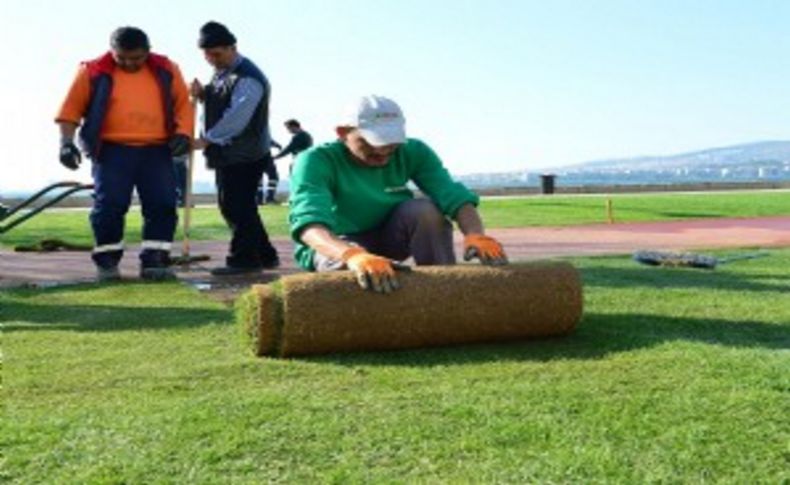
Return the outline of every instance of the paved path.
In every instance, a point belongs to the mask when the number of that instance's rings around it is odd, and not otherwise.
[[[711,219],[673,222],[633,223],[555,227],[493,229],[488,231],[503,243],[511,260],[516,261],[577,255],[627,254],[640,249],[689,250],[708,248],[769,247],[790,247],[790,216],[743,219]],[[87,252],[21,253],[0,250],[0,287],[47,286],[68,283],[93,281],[95,272]],[[285,239],[276,239],[274,243],[281,255],[282,267],[274,271],[268,271],[254,276],[214,278],[208,273],[208,269],[222,264],[227,242],[215,241],[194,242],[190,251],[192,255],[209,255],[211,260],[179,271],[179,278],[204,288],[243,288],[254,282],[267,282],[278,278],[282,275],[298,271],[291,256],[291,242]],[[131,248],[126,254],[121,266],[124,279],[137,279],[137,248]],[[173,254],[181,252],[177,244]],[[457,242],[460,255],[460,238]]]

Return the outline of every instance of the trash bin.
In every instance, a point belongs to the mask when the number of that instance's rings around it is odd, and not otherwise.
[[[556,174],[540,174],[541,182],[541,188],[542,194],[554,194]]]

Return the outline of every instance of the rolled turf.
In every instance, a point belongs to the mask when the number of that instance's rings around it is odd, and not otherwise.
[[[415,268],[412,272],[398,273],[403,288],[393,294],[385,295],[364,291],[359,288],[350,272],[306,273],[288,276],[271,285],[255,285],[237,301],[237,316],[255,355],[282,357],[340,352],[402,349],[512,340],[565,335],[574,330],[582,315],[582,291],[579,273],[572,265],[562,262],[531,262],[498,267],[471,265]]]

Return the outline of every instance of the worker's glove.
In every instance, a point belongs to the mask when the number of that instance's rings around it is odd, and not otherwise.
[[[470,234],[465,236],[464,241],[464,260],[468,261],[474,258],[478,258],[483,265],[504,265],[508,263],[507,257],[501,245],[498,241],[491,237],[480,234]]]
[[[59,160],[62,165],[71,170],[76,170],[79,168],[81,161],[81,155],[80,151],[73,142],[73,141],[62,141],[59,153]]]
[[[400,288],[400,285],[395,275],[395,270],[393,266],[396,263],[389,259],[369,253],[365,249],[358,247],[352,247],[344,252],[341,258],[349,269],[353,272],[359,285],[364,289],[374,291],[380,293],[389,293]]]
[[[173,157],[177,157],[182,156],[188,154],[191,147],[191,137],[181,134],[177,134],[170,138],[168,144],[169,148]]]

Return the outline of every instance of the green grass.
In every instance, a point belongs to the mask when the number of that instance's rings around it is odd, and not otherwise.
[[[93,240],[88,216],[89,212],[85,210],[53,211],[43,212],[0,236],[0,246],[15,246],[21,244],[33,244],[43,239],[58,238],[76,244],[92,244]],[[196,240],[229,240],[229,231],[217,208],[200,207],[191,210],[191,239]],[[287,235],[287,206],[265,206],[260,210],[267,229],[271,235]],[[126,219],[126,227],[125,242],[130,243],[138,243],[141,239],[141,215],[138,207],[134,207],[129,212]],[[179,226],[175,240],[180,240],[183,234]],[[179,216],[183,218],[183,212],[179,209]]]
[[[728,217],[753,217],[790,215],[790,191],[765,191],[757,192],[666,193],[662,194],[620,194],[611,196],[615,222],[665,221]],[[607,222],[605,194],[585,196],[551,196],[510,199],[486,199],[482,205],[484,219],[488,227],[513,227],[602,223]]]
[[[728,264],[714,271],[641,267],[624,257],[578,258],[585,285],[585,317],[577,332],[569,338],[534,342],[372,354],[341,355],[291,360],[258,359],[248,354],[233,323],[233,310],[178,284],[124,284],[0,292],[0,320],[4,322],[3,362],[2,478],[13,483],[246,483],[285,482],[318,483],[599,483],[603,482],[788,483],[790,471],[790,249],[772,250],[770,257]]]
[[[612,195],[614,215],[617,222],[656,221],[727,217],[744,217],[790,215],[790,191],[763,191],[759,192],[720,192],[716,193]],[[481,210],[486,226],[490,228],[606,223],[605,196],[559,196],[504,199],[483,199]],[[42,239],[59,238],[75,244],[92,244],[91,233],[86,211],[52,211],[42,213],[0,237],[0,246],[14,246],[20,244],[32,244]],[[191,237],[195,240],[228,239],[228,231],[218,211],[213,208],[199,208],[194,210]],[[265,206],[260,210],[269,233],[274,236],[287,236],[287,206]],[[126,242],[131,243],[140,242],[140,213],[135,208],[128,216]],[[176,238],[181,239],[180,231]]]

